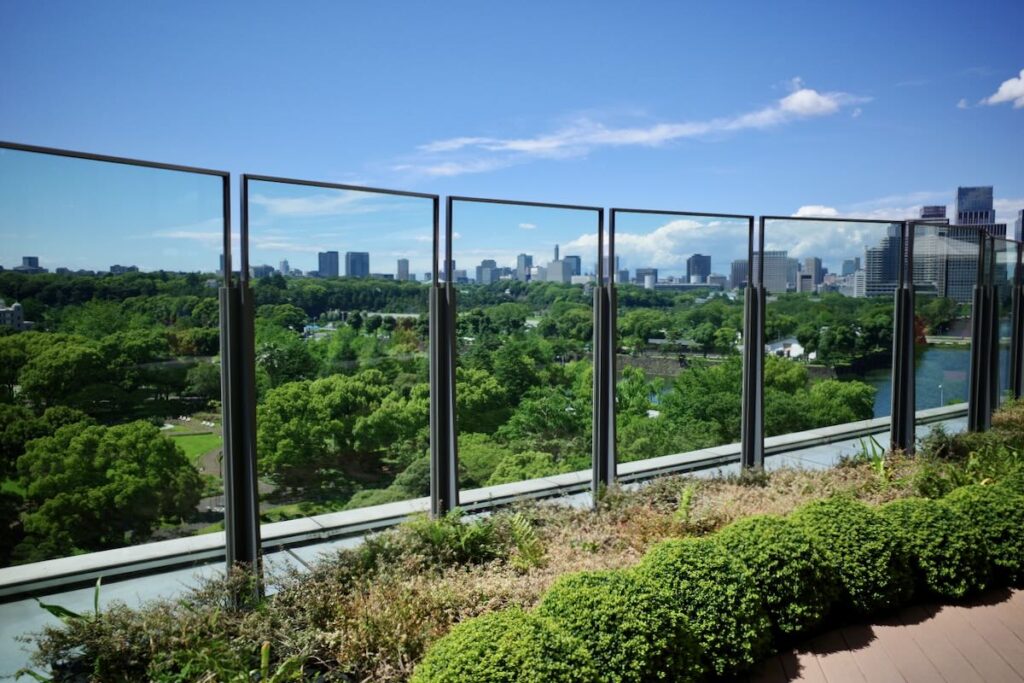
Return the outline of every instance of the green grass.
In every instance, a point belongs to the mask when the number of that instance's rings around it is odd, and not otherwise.
[[[194,464],[198,464],[198,460],[206,453],[217,448],[221,447],[222,440],[220,435],[211,432],[209,433],[187,433],[171,434],[170,436],[184,451],[187,458]]]

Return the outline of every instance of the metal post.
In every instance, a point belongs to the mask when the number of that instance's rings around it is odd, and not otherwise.
[[[991,326],[990,315],[991,311],[985,277],[986,241],[985,233],[979,233],[978,238],[979,242],[977,275],[972,294],[972,307],[969,386],[968,429],[972,431],[983,431],[988,427],[991,401],[989,364],[991,347],[989,335]]]
[[[1015,265],[1012,295],[1010,359],[1010,388],[1013,397],[1017,399],[1021,398],[1024,387],[1024,375],[1021,370],[1024,365],[1024,292],[1021,285],[1022,277],[1021,270],[1024,247],[1021,243],[1016,243],[1015,250]]]
[[[891,388],[890,449],[911,453],[915,448],[915,396],[914,392],[915,368],[914,292],[913,287],[913,226],[902,223],[901,260],[897,287],[894,294]]]
[[[747,284],[744,291],[744,319],[741,424],[741,459],[743,468],[762,469],[764,464],[764,424],[763,420],[764,372],[764,311],[766,300],[762,276],[763,262],[755,270],[755,257],[762,258],[763,246],[764,218],[760,220],[759,249],[754,249],[755,234],[752,217],[748,227],[748,265]]]
[[[457,432],[455,394],[455,292],[451,282],[452,275],[451,254],[452,199],[448,197],[446,205],[446,241],[443,259],[439,251],[439,205],[435,201],[435,214],[433,279],[429,296],[429,363],[431,400],[430,405],[430,476],[431,514],[436,517],[446,514],[458,506]],[[443,271],[444,283],[439,279]]]
[[[605,268],[603,210],[599,213],[598,230],[598,252],[597,281],[594,288],[593,362],[592,423],[592,499],[595,507],[605,489],[614,483],[616,471],[615,458],[615,369],[615,321],[613,284],[613,239],[609,237],[608,269]],[[611,219],[612,230],[614,230],[614,210]]]

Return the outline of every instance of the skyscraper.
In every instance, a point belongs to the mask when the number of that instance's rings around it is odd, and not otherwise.
[[[815,285],[820,285],[823,280],[823,273],[822,262],[819,257],[807,257],[804,261],[804,273],[809,273],[812,277],[812,283]]]
[[[581,275],[581,257],[573,255],[568,255],[564,257],[564,261],[570,265],[572,273],[572,275]]]
[[[559,260],[559,245],[555,243],[554,252],[554,260]]]
[[[409,281],[409,260],[404,258],[397,259],[397,279],[400,281]]]
[[[290,265],[287,259],[280,261],[279,266],[279,271],[281,275],[286,276],[290,273]]]
[[[795,260],[788,257],[788,251],[784,250],[765,251],[763,255],[764,272],[763,277],[763,285],[768,293],[785,293],[791,280],[795,286],[796,271],[792,272]],[[758,274],[757,269],[760,253],[754,252],[754,266],[752,274],[756,281]],[[789,279],[792,274],[792,280]]]
[[[704,283],[711,272],[711,259],[710,255],[694,254],[686,260],[686,278],[687,282],[696,283]]]
[[[1014,239],[1018,241],[1022,241],[1022,237],[1024,237],[1024,209],[1020,210],[1017,218],[1015,222]]]
[[[748,279],[749,267],[747,259],[739,259],[731,262],[729,282],[731,288],[737,289],[745,287]]]
[[[482,284],[486,285],[495,282],[498,278],[496,262],[491,259],[484,259],[479,266],[476,267],[476,275],[475,280],[477,284]]]
[[[339,254],[336,250],[318,253],[318,273],[320,277],[339,277]]]
[[[658,282],[658,268],[637,268],[635,271],[635,276],[637,284],[644,285],[647,276],[653,276],[653,285]]]
[[[516,276],[517,280],[526,281],[530,279],[530,271],[533,266],[533,259],[532,255],[522,253],[517,256]]]
[[[890,225],[887,231],[887,235],[881,239],[878,246],[868,247],[865,251],[865,280],[866,296],[878,296],[892,293],[896,288],[899,275],[901,243],[900,225]]]
[[[957,194],[957,225],[986,225],[995,223],[995,214],[993,206],[993,186],[979,186],[977,187],[959,187]]]
[[[369,277],[370,273],[370,256],[368,252],[346,252],[345,257],[345,273],[347,277]]]
[[[846,276],[850,275],[861,269],[861,261],[860,256],[846,259],[842,262],[841,276]]]

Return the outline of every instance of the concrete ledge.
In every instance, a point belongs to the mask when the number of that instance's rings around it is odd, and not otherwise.
[[[220,532],[79,555],[0,569],[0,603],[49,592],[56,588],[66,590],[93,584],[98,577],[116,580],[224,559],[225,533]],[[353,510],[348,510],[262,525],[261,532],[265,552],[369,533],[394,526],[412,517],[429,511],[429,498],[416,499]],[[590,469],[548,477],[462,491],[459,505],[468,512],[483,512],[524,500],[559,497],[589,491],[591,484]],[[623,483],[637,482],[668,474],[711,469],[740,462],[740,444],[729,444],[705,449],[618,464],[618,480]],[[888,431],[890,420],[886,417],[765,438],[765,455],[773,455]],[[968,408],[966,403],[918,411],[917,424],[925,424],[965,416]]]

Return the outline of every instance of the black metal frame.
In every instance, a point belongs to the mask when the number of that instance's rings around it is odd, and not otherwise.
[[[660,215],[681,217],[714,218],[733,220],[746,220],[748,225],[748,239],[747,258],[748,272],[744,295],[743,363],[741,406],[741,445],[743,467],[763,467],[763,385],[755,381],[757,376],[763,376],[763,325],[754,324],[763,305],[757,303],[763,300],[763,291],[752,283],[755,230],[755,219],[752,215],[670,210],[612,208],[609,211],[609,263],[614,264],[614,252],[616,219],[618,214]],[[617,303],[613,287],[610,303],[613,318],[609,333],[611,348],[610,364],[611,376],[610,422],[611,426],[610,442],[612,479],[616,474],[615,428],[617,405],[615,398],[616,374],[617,327],[614,320],[617,310]],[[751,329],[757,330],[760,334],[750,334]],[[761,349],[761,354],[755,353],[756,349]]]
[[[614,297],[613,285],[604,284],[604,208],[591,206],[464,196],[448,196],[446,208],[446,266],[447,279],[451,280],[451,238],[455,203],[460,202],[568,210],[587,211],[596,213],[598,236],[597,279],[594,290],[593,377],[592,471],[592,491],[595,506],[603,489],[614,481],[614,421],[608,418],[613,415],[609,397],[614,370],[614,358],[609,364],[609,354],[614,354],[614,347],[610,343],[609,324],[614,325],[614,313],[608,314],[610,303]],[[457,473],[457,425],[454,419],[454,404],[455,388],[454,369],[456,365],[455,328],[457,310],[453,287],[447,283],[452,294],[448,300],[446,323],[450,332],[451,394],[453,403],[451,460],[453,473]],[[458,505],[458,477],[454,476],[452,500]]]

